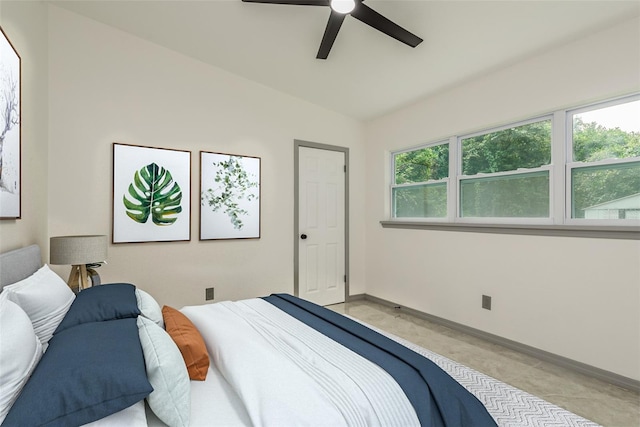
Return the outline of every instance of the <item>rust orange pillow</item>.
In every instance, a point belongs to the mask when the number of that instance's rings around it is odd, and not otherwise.
[[[209,366],[209,357],[204,340],[195,326],[183,313],[171,307],[165,305],[162,309],[162,313],[166,331],[172,338],[177,345],[184,359],[189,375],[190,379],[205,381]]]

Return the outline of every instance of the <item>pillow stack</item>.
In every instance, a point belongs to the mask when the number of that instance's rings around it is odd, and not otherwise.
[[[49,341],[47,349],[6,416],[3,426],[16,426],[35,425],[60,426],[81,425],[100,419],[131,406],[148,396],[153,389],[147,378],[136,320],[139,312],[135,303],[134,286],[126,284],[119,284],[92,288],[82,291],[76,298]]]
[[[190,379],[205,380],[209,366],[209,358],[203,339],[193,324],[179,311],[165,306],[162,310],[152,296],[130,284],[121,283],[92,287],[74,295],[65,282],[45,265],[29,278],[5,287],[0,295],[0,421],[5,426],[40,425],[55,426],[81,425],[95,421],[122,410],[146,398],[149,406],[159,419],[171,427],[188,426],[190,417]]]

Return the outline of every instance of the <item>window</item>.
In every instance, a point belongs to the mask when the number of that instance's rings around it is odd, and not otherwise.
[[[628,99],[622,102],[608,103],[574,111],[568,114],[571,124],[570,142],[571,146],[571,158],[568,164],[569,177],[568,182],[571,198],[570,211],[567,216],[574,219],[607,220],[630,219],[639,219],[638,212],[640,208],[640,99]]]
[[[551,136],[551,118],[509,128],[460,139],[461,153],[461,174],[459,178],[460,198],[459,216],[465,218],[474,217],[507,218],[550,218],[550,190]]]
[[[560,110],[546,116],[462,136],[451,136],[450,140],[392,153],[391,213],[393,218],[419,218],[442,222],[541,225],[638,225],[640,221],[640,94],[571,110]]]
[[[393,154],[393,183],[392,187],[393,217],[430,218],[443,218],[447,216],[447,199],[449,168],[449,143],[440,143],[431,146]]]

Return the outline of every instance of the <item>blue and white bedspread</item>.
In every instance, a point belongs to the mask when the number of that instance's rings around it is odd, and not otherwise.
[[[183,308],[182,312],[190,318],[204,338],[213,362],[244,403],[253,425],[287,426],[291,425],[409,426],[595,426],[597,425],[565,410],[436,354],[390,335],[376,332],[351,319],[289,295],[273,295],[263,299],[254,299]]]

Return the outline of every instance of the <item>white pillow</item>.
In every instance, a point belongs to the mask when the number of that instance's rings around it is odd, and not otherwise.
[[[23,280],[4,287],[3,294],[7,294],[8,299],[20,306],[29,317],[33,326],[33,329],[43,345],[47,344],[57,327],[64,317],[75,298],[74,294],[64,281],[45,264],[34,274]]]
[[[148,293],[138,288],[137,287],[135,291],[137,302],[137,304],[142,316],[143,316],[159,325],[160,327],[164,329],[164,322],[161,309],[159,305],[153,297]]]
[[[17,305],[8,299],[4,292],[0,296],[0,424],[4,421],[5,417],[42,356],[42,344],[35,334],[30,320],[26,313]]]
[[[139,316],[137,321],[140,339],[143,351],[148,379],[154,390],[147,398],[148,405],[159,419],[171,427],[189,426],[191,400],[189,375],[183,358],[177,346],[166,331],[147,318]]]

